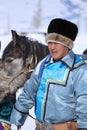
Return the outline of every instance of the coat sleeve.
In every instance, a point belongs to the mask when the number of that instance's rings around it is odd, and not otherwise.
[[[15,107],[13,109],[10,120],[11,124],[15,124],[17,126],[22,126],[24,123],[27,117],[29,110],[30,109],[35,105],[35,97],[38,87],[39,82],[38,75],[34,72],[36,71],[34,71],[31,76],[30,79],[28,79],[24,85],[23,91],[22,92],[19,96],[15,104]]]
[[[75,120],[77,120],[78,128],[81,128],[83,129],[81,130],[86,130],[84,129],[83,128],[87,128],[87,65],[84,66],[82,66],[79,70],[78,68],[77,74],[76,72],[73,78],[75,79],[74,82],[75,91],[76,99],[76,115],[77,119]]]
[[[18,110],[14,108],[12,112],[10,120],[11,124],[15,124],[17,126],[22,126],[24,123],[27,117],[27,114],[23,114],[22,112],[16,111]]]

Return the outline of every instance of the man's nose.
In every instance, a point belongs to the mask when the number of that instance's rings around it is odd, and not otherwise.
[[[55,47],[55,43],[52,43],[51,45],[51,49],[54,49]]]

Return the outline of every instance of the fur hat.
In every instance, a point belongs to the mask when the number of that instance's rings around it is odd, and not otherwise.
[[[77,35],[78,31],[78,29],[77,25],[71,22],[64,19],[56,18],[57,19],[53,19],[50,23],[48,27],[46,39],[47,44],[49,42],[53,42],[62,44],[66,46],[70,49],[74,48],[73,47],[73,42],[75,39]]]

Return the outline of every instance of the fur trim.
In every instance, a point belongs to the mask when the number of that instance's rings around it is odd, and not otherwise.
[[[47,35],[45,39],[47,43],[50,42],[58,43],[63,45],[69,48],[70,49],[72,49],[74,45],[72,40],[62,35],[55,33],[51,33],[47,34]]]
[[[76,37],[78,32],[78,28],[77,25],[71,22],[64,19],[58,18],[56,18],[52,20],[51,21],[48,26],[47,32],[48,34],[51,33],[56,33],[64,36],[72,40],[73,41],[74,41]]]

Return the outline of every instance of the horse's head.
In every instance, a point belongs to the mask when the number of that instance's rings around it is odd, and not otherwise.
[[[8,44],[3,53],[2,58],[4,70],[8,76],[12,76],[17,73],[17,72],[23,68],[25,61],[26,53],[25,55],[26,51],[25,51],[27,44],[26,46],[26,42],[25,37],[19,36],[16,32],[12,30],[12,41]]]
[[[19,36],[16,32],[12,30],[12,40],[7,46],[4,50],[2,57],[2,59],[0,59],[0,90],[1,94],[0,92],[0,97],[2,97],[7,93],[11,92],[12,93],[18,89],[18,88],[22,87],[24,83],[29,77],[32,71],[32,68],[30,71],[29,65],[31,61],[31,56],[29,62],[27,61],[29,50],[30,49],[29,42],[27,38],[23,36]]]
[[[49,53],[47,46],[40,44],[39,42],[32,39],[28,39],[27,37],[20,35],[17,34],[15,30],[14,32],[12,29],[12,40],[7,46],[4,50],[2,56],[1,65],[2,67],[0,73],[0,81],[2,81],[0,87],[0,91],[7,93],[9,92],[12,93],[18,89],[18,88],[22,87],[25,82],[30,76],[32,71],[38,62],[43,58]],[[9,91],[6,91],[6,87],[7,89]],[[3,72],[3,76],[2,74]]]

